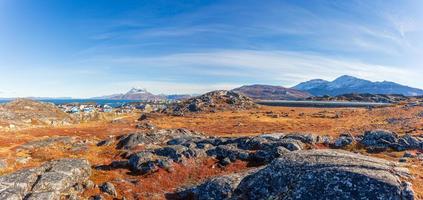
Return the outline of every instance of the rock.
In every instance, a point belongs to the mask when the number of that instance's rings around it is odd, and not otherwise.
[[[213,199],[218,200],[227,199],[231,198],[234,190],[236,189],[242,178],[251,173],[255,172],[257,170],[252,170],[242,173],[228,175],[214,178],[210,179],[199,185],[191,188],[181,189],[171,198],[180,200],[187,199],[206,200]]]
[[[0,170],[2,170],[8,167],[8,164],[6,160],[4,159],[0,159]]]
[[[243,138],[239,138],[234,141],[238,144],[239,149],[240,148],[246,150],[257,150],[265,148],[270,143],[270,139],[269,139],[265,137],[255,137],[251,138],[245,137]]]
[[[407,162],[408,159],[404,157],[403,157],[399,159],[399,162],[403,163]]]
[[[401,151],[411,149],[423,149],[423,139],[420,137],[415,137],[408,134],[402,136],[398,139],[398,143],[396,144],[394,148],[399,151]]]
[[[153,153],[149,151],[144,151],[133,154],[132,154],[129,159],[129,164],[131,171],[138,173],[145,174],[152,172],[157,170],[155,163],[157,160],[157,159]]]
[[[114,197],[117,197],[117,192],[113,184],[109,182],[106,182],[99,186],[99,187],[101,191],[110,195]]]
[[[33,158],[29,157],[17,157],[16,160],[17,163],[21,164],[25,164],[30,160]]]
[[[59,200],[60,198],[60,194],[57,192],[42,192],[40,193],[32,193],[25,198],[25,200],[55,200]]]
[[[287,134],[281,133],[272,133],[268,134],[263,134],[257,137],[260,137],[273,140],[278,140],[284,137]]]
[[[190,131],[186,129],[164,129],[160,130],[150,130],[149,132],[145,133],[135,133],[124,136],[118,139],[117,149],[131,149],[139,145],[156,144],[162,144],[172,139],[182,137],[205,137],[202,134],[195,132]]]
[[[148,119],[148,115],[145,113],[143,114],[142,114],[138,120],[139,121],[143,121]]]
[[[83,185],[85,189],[91,189],[95,187],[95,185],[93,181],[89,180],[88,180],[84,182]]]
[[[232,161],[239,160],[245,160],[245,161],[249,159],[249,154],[247,151],[240,149],[239,150],[235,144],[229,144],[227,145],[220,145],[215,148],[208,151],[207,152],[208,155],[210,156],[214,156],[218,159],[220,160],[223,159],[228,158]]]
[[[345,134],[341,134],[335,141],[333,145],[336,148],[343,148],[352,144],[355,140],[353,136],[351,134],[347,133]]]
[[[96,195],[91,197],[90,196],[89,200],[104,200],[106,199],[102,196],[100,195]]]
[[[398,166],[394,163],[387,161],[339,150],[310,150],[306,151],[296,151],[285,154],[282,158],[277,159],[263,169],[255,173],[245,177],[239,184],[232,197],[234,199],[341,199],[413,199],[411,195],[412,191],[410,187],[404,187],[404,183],[400,181],[400,177],[409,175],[407,170]],[[210,194],[215,191],[209,191]]]
[[[68,194],[67,200],[79,200],[82,199],[75,194],[70,194],[69,196]]]
[[[330,136],[325,135],[321,136],[317,136],[317,143],[326,145],[330,145],[332,142],[332,137]]]
[[[96,144],[98,146],[109,146],[113,144],[115,140],[114,138],[108,138],[110,139],[106,139],[101,141]]]
[[[139,129],[153,130],[156,129],[156,126],[149,122],[142,122],[144,123],[140,123],[136,125],[136,128]]]
[[[289,150],[292,151],[302,150],[304,147],[304,143],[298,140],[287,138],[289,139],[285,139],[285,138],[275,143],[276,146],[280,146],[284,147]]]
[[[220,160],[219,164],[222,166],[226,166],[232,163],[230,159],[229,158],[225,158],[221,160]]]
[[[168,146],[161,148],[155,150],[155,154],[161,156],[167,157],[171,159],[175,162],[182,162],[183,158],[189,156],[185,156],[189,154],[187,154],[188,148],[184,146],[180,145],[170,145],[172,146]]]
[[[84,182],[88,179],[91,173],[91,167],[88,162],[89,161],[78,159],[62,159],[60,160],[50,161],[37,168],[21,170],[7,175],[0,176],[0,199],[15,199],[13,198],[23,199],[23,197],[27,197],[27,199],[60,199],[61,194],[71,190],[74,185]]]
[[[172,160],[166,159],[161,159],[157,161],[157,165],[161,168],[166,170],[167,171],[171,172],[173,171],[172,164],[173,164]]]
[[[411,158],[416,157],[410,152],[405,152],[403,156],[405,158]]]
[[[31,190],[33,186],[36,182],[39,175],[40,174],[41,174],[43,169],[39,168],[33,168],[35,169],[30,169],[17,171],[13,173],[1,176],[0,177],[0,195],[1,199],[23,199],[23,197],[30,193]]]
[[[383,130],[376,130],[372,131],[366,131],[363,136],[362,140],[359,142],[369,150],[376,149],[385,150],[388,148],[393,148],[398,141],[398,136],[394,133],[389,131]]]
[[[284,136],[283,138],[286,139],[292,139],[301,141],[302,143],[309,144],[315,144],[317,141],[317,136],[313,134],[309,134],[305,133],[306,134],[297,133],[295,134],[289,134]]]
[[[203,112],[213,112],[226,110],[230,110],[232,111],[249,109],[259,107],[251,99],[241,94],[231,91],[219,90],[217,91],[213,91],[200,96],[189,99],[172,105],[161,111],[165,113],[176,116],[182,116],[186,113]]]
[[[24,149],[28,150],[35,149],[39,148],[46,147],[57,144],[58,143],[68,144],[72,144],[75,140],[74,138],[67,136],[57,136],[55,137],[51,137],[44,139],[33,141],[26,143],[18,147],[17,151]]]
[[[251,154],[250,155],[249,159],[251,163],[258,165],[261,165],[269,163],[275,159],[279,157],[284,155],[285,153],[289,153],[290,151],[286,148],[281,146],[268,150],[259,150]]]
[[[408,182],[402,182],[402,187],[403,189],[401,195],[403,198],[404,199],[409,200],[414,199],[415,195],[414,197],[414,192],[412,188],[412,184]]]

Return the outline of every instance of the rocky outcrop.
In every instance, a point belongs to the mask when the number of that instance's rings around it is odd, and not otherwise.
[[[267,166],[254,173],[241,175],[237,174],[214,178],[199,185],[179,192],[176,196],[182,199],[189,197],[192,199],[323,199],[390,199],[405,200],[414,199],[414,194],[410,183],[401,181],[401,178],[409,177],[408,171],[395,163],[383,160],[352,153],[340,150],[309,150],[305,151],[296,151],[284,154],[281,158],[276,159]]]
[[[189,188],[185,188],[179,189],[176,193],[169,196],[170,199],[196,199],[201,200],[216,199],[231,199],[233,192],[238,186],[241,181],[244,177],[257,171],[258,171],[258,167],[257,169],[253,169],[246,172],[233,174],[212,178],[209,180],[204,182],[197,186]]]
[[[360,140],[360,144],[367,148],[370,151],[375,152],[380,151],[384,151],[390,148],[399,151],[407,150],[412,149],[423,149],[423,136],[414,136],[406,134],[406,135],[399,136],[395,133],[390,131],[384,130],[374,130],[372,131],[366,131],[363,136],[361,136]]]
[[[91,173],[91,167],[88,161],[80,159],[62,159],[45,163],[41,166],[36,168],[22,170],[6,175],[0,176],[0,199],[8,200],[17,199],[36,199],[55,200],[68,195],[79,192],[75,188],[87,181]]]
[[[400,177],[408,176],[408,171],[404,168],[400,168],[397,164],[383,160],[369,157],[344,151],[330,150],[311,150],[309,151],[298,151],[289,153],[271,163],[270,165],[256,173],[244,178],[234,192],[235,199],[269,199],[273,198],[282,199],[413,199],[413,194],[409,192],[408,184],[400,181]]]
[[[262,100],[302,100],[307,98],[311,96],[309,93],[294,89],[282,87],[281,86],[263,85],[246,85],[241,87],[233,89],[232,91],[240,93],[245,95],[253,99]]]
[[[69,115],[61,110],[53,104],[40,102],[27,99],[18,99],[11,102],[4,104],[0,105],[0,125],[8,125],[6,126],[0,126],[0,129],[12,129],[28,128],[36,126],[57,126],[66,125],[70,124],[75,123],[75,119],[74,119]]]
[[[307,134],[276,134],[251,137],[224,138],[214,137],[208,137],[196,135],[187,135],[186,132],[178,137],[176,133],[172,140],[167,137],[159,137],[154,140],[137,140],[129,140],[138,142],[129,142],[129,144],[137,144],[141,141],[153,142],[161,145],[151,148],[133,153],[128,156],[128,166],[134,173],[145,174],[155,172],[161,168],[172,172],[172,163],[184,163],[187,159],[211,157],[217,159],[222,167],[238,160],[244,161],[258,166],[266,164],[288,152],[300,150],[304,149],[311,145],[319,142],[315,135]],[[126,165],[119,162],[119,166],[126,166]],[[129,145],[131,148],[133,145]]]
[[[335,148],[343,148],[348,146],[352,144],[356,141],[355,140],[354,136],[348,133],[343,133],[345,134],[342,134],[334,141],[333,146]]]
[[[42,139],[28,142],[24,144],[19,146],[17,149],[20,150],[26,149],[27,150],[36,149],[46,147],[57,144],[57,143],[70,144],[74,142],[75,142],[75,138],[67,136],[52,136],[54,137],[49,137],[45,139]]]
[[[168,108],[164,109],[162,112],[173,115],[178,116],[184,115],[185,113],[206,112],[212,112],[230,110],[232,111],[250,109],[258,106],[249,98],[241,94],[235,92],[223,90],[219,90],[217,91],[213,91],[197,97],[195,97],[173,105]]]
[[[200,133],[192,131],[185,129],[163,129],[159,130],[150,130],[149,132],[143,133],[135,133],[123,136],[119,138],[118,139],[117,148],[120,149],[131,149],[139,145],[148,144],[160,144],[176,138],[189,137],[204,137]]]

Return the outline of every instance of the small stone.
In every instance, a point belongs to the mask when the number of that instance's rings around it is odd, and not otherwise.
[[[88,181],[85,181],[83,185],[85,189],[91,189],[95,187],[95,185],[93,181],[89,180],[86,180]]]
[[[219,161],[219,164],[222,166],[226,166],[230,164],[231,164],[231,160],[227,157]]]
[[[405,158],[411,158],[416,157],[410,152],[405,152],[403,156]]]
[[[94,195],[96,196],[92,196],[88,199],[91,200],[105,200],[105,198],[103,196],[99,195]]]
[[[20,164],[24,164],[28,163],[31,158],[32,157],[18,157],[17,159],[16,157],[16,162]]]
[[[8,167],[8,164],[6,160],[4,159],[0,159],[0,170],[1,170]]]
[[[106,182],[101,185],[99,187],[102,192],[106,193],[115,197],[117,197],[117,192],[113,184],[109,182]]]

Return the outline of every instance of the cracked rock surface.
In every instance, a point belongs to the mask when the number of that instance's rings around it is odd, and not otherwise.
[[[91,167],[87,160],[79,159],[61,159],[48,162],[39,167],[36,168],[20,170],[10,174],[0,176],[0,199],[5,200],[38,199],[52,200],[59,199],[63,196],[77,192],[73,187],[86,181],[87,181],[91,173]]]
[[[403,168],[396,163],[340,150],[302,150],[286,153],[281,157],[275,160],[265,167],[253,173],[247,173],[243,175],[236,174],[213,178],[199,185],[185,190],[177,195],[182,199],[188,197],[195,199],[300,199],[374,199],[403,200],[414,199],[414,195],[411,188],[411,184],[401,180],[409,177],[408,169]],[[204,187],[208,190],[207,195],[214,195],[205,197]]]

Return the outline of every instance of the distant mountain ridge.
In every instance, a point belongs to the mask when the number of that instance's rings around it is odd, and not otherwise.
[[[413,88],[408,86],[402,85],[392,82],[386,81],[378,82],[374,82],[367,80],[358,78],[353,76],[343,75],[332,81],[328,81],[320,79],[314,79],[309,81],[303,82],[291,88],[307,92],[315,96],[321,96],[326,95],[333,96],[351,93],[358,93],[381,94],[399,94],[407,96],[414,96],[423,95],[423,89]]]
[[[265,85],[261,85],[255,84],[257,85],[247,85],[237,88],[233,89],[232,91],[239,93],[241,93],[253,99],[262,100],[294,100],[303,99],[307,98],[311,96],[308,92],[300,91],[295,89],[287,88],[280,86]]]
[[[155,100],[178,100],[187,99],[192,97],[192,95],[184,94],[180,94],[166,95],[162,94],[156,95],[152,93],[149,92],[145,89],[132,88],[132,89],[125,93],[109,95],[91,98],[93,99],[97,99],[118,100],[140,100],[144,101]]]

